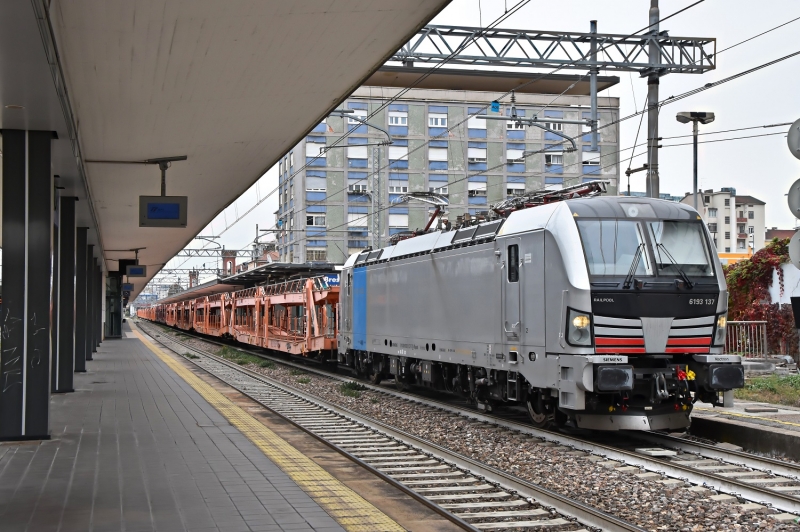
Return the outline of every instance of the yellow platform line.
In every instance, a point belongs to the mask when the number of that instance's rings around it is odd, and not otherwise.
[[[338,480],[267,427],[150,342],[139,331],[134,331],[138,338],[171,369],[183,379],[234,426],[252,442],[346,530],[356,532],[406,531],[400,525]]]
[[[726,416],[732,416],[750,419],[761,420],[784,425],[796,427],[800,427],[800,423],[790,422],[762,416],[756,416],[749,414],[734,412],[730,412],[711,409],[703,408],[694,408],[694,411],[705,412]]]

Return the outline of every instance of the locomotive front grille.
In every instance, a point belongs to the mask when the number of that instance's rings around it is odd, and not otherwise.
[[[594,316],[595,352],[601,354],[642,354],[646,353],[695,354],[709,353],[714,329],[715,315],[702,317],[685,319],[663,318],[619,318]]]

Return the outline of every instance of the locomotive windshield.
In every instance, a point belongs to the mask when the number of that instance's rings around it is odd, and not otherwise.
[[[625,276],[633,269],[634,275],[641,276],[652,275],[650,257],[645,241],[643,228],[640,222],[627,220],[578,220],[577,224],[580,233],[589,270],[591,275],[612,276]]]
[[[656,221],[647,223],[653,246],[656,267],[659,275],[680,275],[681,271],[688,276],[714,276],[714,270],[709,259],[709,254],[701,224],[697,222],[671,221]]]
[[[656,221],[615,220],[611,219],[602,220],[576,219],[590,275],[597,276],[682,276],[701,277],[714,276],[714,270],[701,223],[696,222],[664,220]]]

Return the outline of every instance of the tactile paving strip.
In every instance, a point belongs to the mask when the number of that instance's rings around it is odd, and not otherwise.
[[[356,532],[385,532],[396,531],[401,532],[405,529],[356,493],[336,479],[314,462],[219,392],[163,352],[136,331],[136,335],[145,345],[227,419],[235,427],[251,441],[346,530]]]

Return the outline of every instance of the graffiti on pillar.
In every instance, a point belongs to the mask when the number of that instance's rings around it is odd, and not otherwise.
[[[17,385],[22,385],[22,356],[16,353],[18,347],[10,347],[2,350],[2,356],[3,364],[2,371],[3,393]],[[22,320],[14,317],[10,315],[10,309],[6,309],[6,315],[3,321],[2,332],[2,337],[3,341],[10,339],[11,333],[17,329],[21,324]]]
[[[32,341],[32,349],[29,363],[32,369],[40,365],[41,365],[43,356],[47,350],[49,339],[48,328],[38,326],[36,313],[34,313],[31,319]]]

